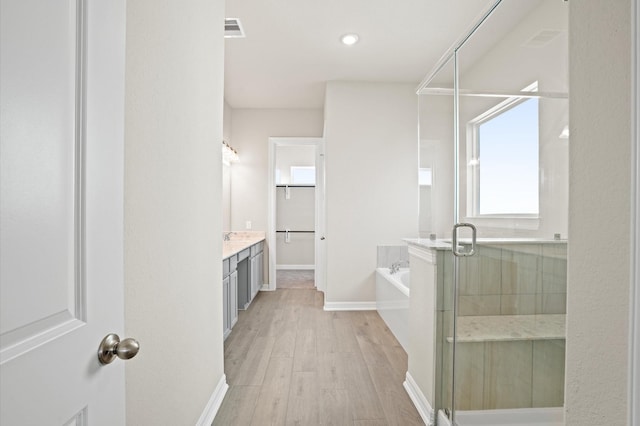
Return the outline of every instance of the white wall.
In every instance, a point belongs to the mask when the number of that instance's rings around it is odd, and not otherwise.
[[[326,176],[327,188],[327,283],[326,302],[375,302],[375,276],[377,245],[401,243],[401,238],[418,236],[418,138],[417,129],[418,107],[414,84],[388,84],[341,82],[329,82],[327,86],[325,109]]]
[[[604,2],[600,0],[570,1],[570,132],[570,242],[568,246],[568,280],[565,415],[567,425],[625,425],[628,405],[629,355],[630,242],[631,156],[630,98],[631,90],[631,0]]]
[[[223,34],[224,2],[193,0],[174,2],[147,0],[128,0],[127,6],[125,201],[125,297],[126,335],[138,338],[141,344],[140,354],[126,364],[127,425],[195,425],[223,375],[221,260],[221,154],[223,95]]]
[[[231,168],[232,189],[231,194],[231,230],[244,230],[246,221],[251,221],[253,230],[267,231],[268,209],[268,137],[321,137],[323,133],[323,111],[315,109],[292,110],[288,109],[233,109],[232,116],[232,132],[234,140],[233,145],[239,153],[240,161],[233,164]],[[265,252],[265,268],[264,283],[268,283],[269,279],[268,264],[269,266],[268,252]]]
[[[522,6],[514,2],[503,3],[489,19],[459,51],[460,88],[470,90],[518,91],[535,81],[539,82],[539,91],[567,93],[568,68],[567,53],[567,2],[543,2],[524,17],[506,36],[496,40],[492,29],[497,25],[502,13]],[[467,123],[492,107],[502,102],[504,98],[474,97],[462,96],[460,106],[460,211],[461,221],[472,221],[478,228],[479,236],[512,236],[553,238],[555,232],[567,237],[568,185],[568,140],[557,138],[568,123],[568,101],[564,99],[541,99],[539,123],[540,205],[539,220],[531,221],[466,217],[471,213],[467,207],[467,160]],[[428,145],[436,158],[433,162],[440,172],[435,171],[432,204],[433,215],[432,228],[439,235],[450,236],[453,209],[447,205],[453,202],[449,195],[453,190],[453,181],[448,178],[443,181],[442,176],[453,176],[453,145],[447,145],[454,137],[446,114],[453,114],[451,99],[445,96],[422,96],[421,98],[421,142]],[[561,34],[542,47],[526,47],[527,42],[541,30],[558,30]],[[444,82],[448,73],[453,80],[453,66],[446,66],[437,79]],[[436,87],[452,87],[451,84],[435,84]]]
[[[454,220],[454,132],[453,123],[454,113],[452,96],[431,96],[421,95],[419,99],[420,111],[420,166],[432,168],[433,184],[430,189],[423,187],[420,194],[420,237],[428,237],[430,233],[435,233],[438,238],[450,238]],[[428,194],[429,200],[422,199]],[[449,72],[448,67],[441,72]]]
[[[231,201],[232,206],[232,215],[231,226],[233,230],[245,230],[245,221],[250,220],[254,230],[267,231],[268,159],[268,137],[321,137],[323,133],[323,111],[314,109],[301,110],[267,109],[234,109],[232,117],[232,132],[234,140],[233,145],[239,153],[240,161],[232,165],[232,179],[233,185]]]
[[[286,145],[288,146],[276,146],[276,170],[279,170],[280,174],[280,181],[275,184],[286,184],[291,183],[291,177],[290,168],[293,166],[315,167],[315,147],[310,145],[292,146]]]
[[[232,165],[222,165],[222,229],[228,232],[231,228],[231,169]],[[233,146],[232,135],[232,127],[231,123],[232,119],[232,109],[226,101],[224,102],[223,125],[223,141],[232,146]]]
[[[568,93],[568,30],[568,4],[561,1],[543,1],[524,18],[507,36],[502,38],[476,61],[476,50],[482,48],[484,39],[493,37],[491,18],[459,52],[458,58],[461,67],[465,69],[460,78],[460,87],[464,89],[505,90],[518,91],[537,80],[540,92]],[[568,227],[568,140],[558,138],[564,127],[568,122],[568,101],[564,99],[554,99],[540,98],[539,103],[539,219],[532,223],[502,219],[496,228],[497,221],[468,218],[477,225],[479,236],[518,236],[552,238],[557,232],[566,238]],[[467,164],[466,124],[488,109],[488,105],[493,106],[505,99],[499,98],[462,97],[460,106],[461,164]],[[528,41],[542,30],[557,30],[561,33],[542,47],[527,47]],[[467,172],[472,170],[462,166],[460,180],[461,184],[460,215],[465,216],[470,212],[467,206]],[[516,2],[502,4],[501,8],[520,8]]]

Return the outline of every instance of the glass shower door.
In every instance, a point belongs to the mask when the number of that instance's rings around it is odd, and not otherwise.
[[[564,398],[564,319],[566,299],[566,252],[568,221],[568,65],[567,4],[559,1],[503,0],[454,52],[454,81],[455,185],[454,216],[457,223],[470,223],[478,232],[473,246],[469,227],[458,228],[458,244],[453,249],[463,256],[453,256],[454,330],[444,341],[452,342],[453,380],[451,420],[458,425],[477,424],[510,425],[524,421],[552,424],[561,423]]]

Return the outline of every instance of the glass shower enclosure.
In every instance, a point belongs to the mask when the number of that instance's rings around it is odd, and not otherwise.
[[[437,375],[435,409],[439,411],[438,424],[473,425],[477,424],[508,425],[524,423],[561,424],[564,399],[564,372],[568,206],[568,4],[559,0],[503,0],[492,3],[482,18],[444,57],[419,87],[420,123],[420,172],[423,177],[420,188],[420,235],[452,242],[452,251],[445,254],[443,300],[438,313]]]

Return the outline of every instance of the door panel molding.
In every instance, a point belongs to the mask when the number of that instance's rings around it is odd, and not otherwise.
[[[12,271],[3,275],[3,311],[11,311],[3,315],[3,325],[0,337],[0,365],[84,325],[86,320],[85,241],[85,195],[86,85],[85,73],[87,57],[86,41],[87,31],[86,0],[62,2],[56,11],[33,21],[31,25],[38,25],[43,19],[50,23],[53,42],[51,57],[35,59],[49,62],[53,71],[43,68],[25,76],[8,67],[2,72],[3,90],[18,81],[18,90],[10,92],[8,101],[3,102],[3,112],[9,111],[9,116],[20,115],[22,106],[15,102],[16,95],[28,85],[31,79],[52,75],[52,87],[57,83],[74,93],[67,93],[70,102],[58,117],[52,117],[51,122],[32,123],[24,119],[16,125],[9,124],[9,118],[3,123],[2,136],[13,141],[12,146],[3,146],[3,158],[16,154],[22,158],[13,169],[3,162],[3,182],[2,191],[16,207],[3,214],[3,231],[8,237],[3,239],[3,252],[16,251],[23,254],[30,251],[22,247],[49,236],[49,244],[67,242],[68,250],[66,254],[58,254],[55,260],[65,259],[67,271],[57,271],[58,275],[42,271],[39,282],[19,295],[8,289],[9,281],[13,281],[33,267],[25,262],[17,266],[11,257],[3,263],[3,269],[10,265]],[[17,170],[26,162],[30,168],[26,173],[40,170],[40,166],[46,164],[48,154],[68,161],[72,167],[67,171],[67,165],[63,160],[55,167],[42,167],[44,177],[34,183],[25,180],[22,172]],[[30,199],[20,199],[23,185],[39,185],[40,193]],[[33,299],[42,298],[31,312],[25,309],[24,298],[26,292]],[[46,206],[56,199],[57,194],[63,194],[62,208],[48,210]],[[20,42],[30,34],[9,28],[9,37],[20,37]],[[42,228],[31,228],[25,225],[34,216]],[[60,214],[68,210],[73,216],[73,224]],[[23,311],[18,319],[6,320],[17,310]],[[67,40],[59,36],[66,25]],[[49,255],[44,250],[33,255],[43,257]],[[23,15],[33,15],[26,5]],[[13,60],[15,52],[2,60]],[[52,238],[47,231],[57,228]],[[29,57],[29,49],[27,45],[24,55]],[[53,286],[54,290],[49,294],[45,291]],[[36,112],[34,122],[40,119]],[[42,151],[43,159],[36,157]],[[15,39],[6,43],[16,43]]]

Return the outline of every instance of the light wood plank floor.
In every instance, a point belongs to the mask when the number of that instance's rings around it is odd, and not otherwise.
[[[315,275],[315,270],[276,270],[276,286],[278,289],[293,288],[297,288],[314,289],[315,285],[314,277]]]
[[[339,425],[424,425],[402,385],[407,369],[407,355],[375,311],[325,312],[322,308],[323,294],[313,289],[281,289],[274,292],[260,292],[248,310],[240,312],[239,320],[225,343],[225,372],[230,388],[214,421],[214,426],[243,425]]]

